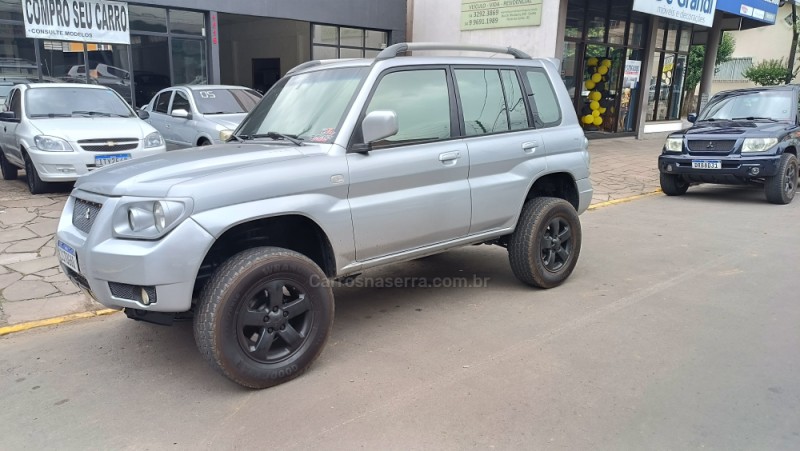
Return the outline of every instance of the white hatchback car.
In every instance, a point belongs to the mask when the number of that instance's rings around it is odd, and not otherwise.
[[[70,182],[93,170],[116,162],[166,152],[166,146],[161,134],[143,120],[147,115],[146,111],[138,114],[113,90],[103,86],[74,84],[33,83],[16,85],[6,98],[6,111],[0,112],[0,166],[4,180],[16,179],[19,168],[25,168],[29,189],[34,195],[48,190],[48,182]]]

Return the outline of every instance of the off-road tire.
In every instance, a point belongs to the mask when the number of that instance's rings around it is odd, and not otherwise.
[[[522,282],[535,287],[544,288],[553,288],[565,281],[573,271],[579,258],[582,238],[580,221],[577,212],[571,204],[562,199],[550,197],[538,197],[527,201],[523,207],[516,229],[511,235],[508,244],[509,260],[514,274]],[[559,227],[568,226],[568,235],[563,242],[559,241],[558,248],[553,248],[555,242],[552,238],[554,224]]]
[[[777,175],[766,178],[764,186],[767,201],[771,203],[784,205],[790,203],[794,197],[797,190],[798,176],[798,158],[791,154],[785,153],[780,156]]]
[[[284,383],[298,376],[308,368],[321,352],[329,335],[333,323],[334,309],[334,297],[326,276],[314,262],[297,252],[275,247],[261,247],[244,251],[232,257],[217,269],[202,291],[194,314],[194,334],[196,343],[202,355],[213,368],[236,383],[247,387],[261,389]],[[287,319],[286,329],[275,327],[274,332],[267,332],[267,318],[287,317],[291,302],[280,304],[279,309],[272,310],[273,297],[266,294],[266,310],[253,311],[251,302],[258,302],[258,297],[272,291],[264,286],[276,283],[280,285],[282,294],[288,292],[289,284],[300,286],[308,300],[308,311],[301,318],[304,322],[301,328],[306,333],[293,352],[289,340],[284,340],[282,333],[288,332],[292,319]],[[258,348],[262,342],[252,337],[271,338],[267,343],[267,352],[274,343],[285,343],[287,355],[270,362],[266,356],[261,362],[256,356],[257,352],[250,344]],[[258,314],[264,314],[265,326],[252,334],[247,328],[261,326],[239,326],[241,322]],[[281,295],[282,303],[287,295]],[[292,331],[300,333],[293,326]]]
[[[8,161],[3,151],[0,149],[0,170],[2,174],[4,180],[16,180],[18,176],[18,171],[19,169]]]
[[[679,175],[660,173],[660,181],[661,191],[668,196],[679,196],[686,193],[689,187],[690,183],[681,176]]]
[[[41,180],[35,167],[30,158],[27,154],[24,154],[25,168],[28,188],[31,194],[41,194],[47,192],[49,188],[49,184]]]

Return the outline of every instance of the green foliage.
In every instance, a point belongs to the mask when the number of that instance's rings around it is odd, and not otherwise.
[[[768,60],[764,60],[746,70],[743,74],[743,76],[758,85],[765,86],[770,86],[782,83],[789,77],[789,79],[794,78],[791,73],[783,59],[772,59]]]
[[[687,66],[685,80],[685,91],[694,92],[694,90],[701,80],[706,53],[705,46],[704,45],[693,46],[690,50]],[[723,33],[716,57],[715,66],[730,60],[735,49],[735,40],[731,34]]]

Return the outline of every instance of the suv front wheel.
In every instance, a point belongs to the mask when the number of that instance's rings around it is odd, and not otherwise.
[[[679,196],[685,194],[689,187],[689,182],[685,180],[682,176],[670,174],[660,173],[660,185],[663,193],[669,196]]]
[[[529,200],[525,203],[516,228],[510,238],[508,245],[509,258],[512,269],[516,277],[526,284],[541,288],[551,288],[559,285],[568,278],[574,269],[580,253],[582,236],[580,222],[577,213],[571,204],[562,199],[549,197],[540,197]]]
[[[314,262],[300,254],[286,249],[271,247],[261,247],[244,251],[232,257],[217,270],[201,293],[194,319],[195,340],[201,353],[211,366],[236,383],[251,388],[267,388],[290,380],[301,374],[316,358],[322,350],[332,327],[334,311],[334,298],[326,276]]]
[[[797,190],[798,174],[798,158],[791,154],[785,153],[781,155],[778,167],[778,173],[774,176],[767,178],[764,185],[767,201],[774,204],[789,204],[792,200]]]

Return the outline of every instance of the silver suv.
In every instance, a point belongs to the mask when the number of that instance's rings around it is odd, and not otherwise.
[[[295,378],[321,353],[333,323],[334,301],[330,280],[352,278],[368,268],[414,259],[466,245],[485,243],[507,247],[512,271],[524,284],[544,288],[556,287],[573,272],[581,247],[580,213],[588,207],[592,194],[587,143],[555,64],[509,48],[451,46],[428,44],[396,44],[382,51],[375,60],[310,61],[295,68],[278,82],[236,130],[229,144],[172,152],[158,157],[125,162],[81,178],[67,202],[58,227],[57,248],[64,272],[105,306],[124,309],[132,319],[168,324],[178,317],[193,316],[196,343],[211,366],[241,385],[261,389]],[[511,54],[515,59],[460,57],[397,57],[400,52],[431,49],[477,50]]]

